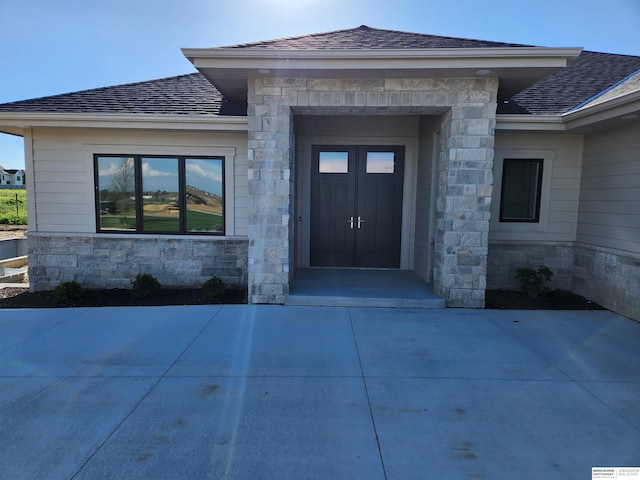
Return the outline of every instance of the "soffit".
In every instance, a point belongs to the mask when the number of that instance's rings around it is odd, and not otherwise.
[[[228,98],[235,101],[246,99],[247,79],[251,77],[318,78],[450,78],[496,77],[500,79],[501,96],[507,98],[537,81],[566,66],[567,60],[576,56],[582,51],[578,48],[509,47],[486,48],[456,48],[348,50],[281,50],[250,48],[183,49],[183,53],[212,84]]]

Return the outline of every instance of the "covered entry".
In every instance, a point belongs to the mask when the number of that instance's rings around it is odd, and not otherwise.
[[[389,269],[414,270],[416,195],[420,116],[383,115],[379,116],[365,115],[296,115],[294,122],[296,132],[295,169],[295,259],[294,277],[299,269],[319,267],[324,268]]]
[[[400,268],[404,166],[404,146],[327,146],[313,145],[312,150],[311,172],[310,251],[310,265],[328,267]]]
[[[432,205],[433,173],[438,147],[433,135],[440,126],[440,115],[297,115],[294,121],[296,133],[296,225],[296,265],[285,304],[297,305],[390,306],[420,308],[444,308],[445,302],[428,283],[429,260],[434,220]]]

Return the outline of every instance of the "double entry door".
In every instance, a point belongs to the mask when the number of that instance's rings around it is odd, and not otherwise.
[[[404,146],[312,146],[310,253],[310,265],[317,266],[379,268],[400,268],[404,165]]]

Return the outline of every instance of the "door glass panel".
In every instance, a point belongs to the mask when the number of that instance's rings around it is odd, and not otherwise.
[[[191,232],[223,232],[223,174],[223,159],[192,159],[186,158],[185,163],[186,191],[186,208],[187,230]]]
[[[366,171],[367,174],[391,174],[395,172],[395,152],[367,152]]]
[[[348,173],[348,152],[319,152],[319,173]]]
[[[180,232],[179,206],[178,158],[148,158],[142,158],[143,220],[143,232]]]

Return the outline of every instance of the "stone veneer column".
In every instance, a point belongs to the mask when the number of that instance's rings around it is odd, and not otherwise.
[[[493,140],[498,80],[493,78],[483,79],[315,79],[293,78],[249,78],[248,83],[248,185],[249,231],[248,272],[249,302],[254,303],[282,303],[289,292],[289,277],[293,255],[293,150],[292,106],[301,114],[347,115],[414,114],[442,115],[442,146],[438,165],[437,222],[434,267],[434,287],[450,306],[467,307],[483,307],[486,282],[489,220],[493,178]]]
[[[289,291],[289,274],[292,255],[290,241],[291,233],[292,185],[293,178],[292,171],[292,122],[290,108],[287,102],[286,89],[278,85],[278,79],[249,78],[248,83],[248,213],[249,220],[248,275],[248,294],[250,303],[261,303],[282,304]]]
[[[434,290],[447,300],[447,306],[460,307],[483,308],[485,303],[489,223],[493,184],[493,155],[497,86],[497,80],[487,79],[486,91],[472,91],[470,101],[473,97],[485,99],[484,105],[472,102],[460,102],[442,117],[441,151],[438,163],[438,187],[436,211],[436,226],[434,268]]]

